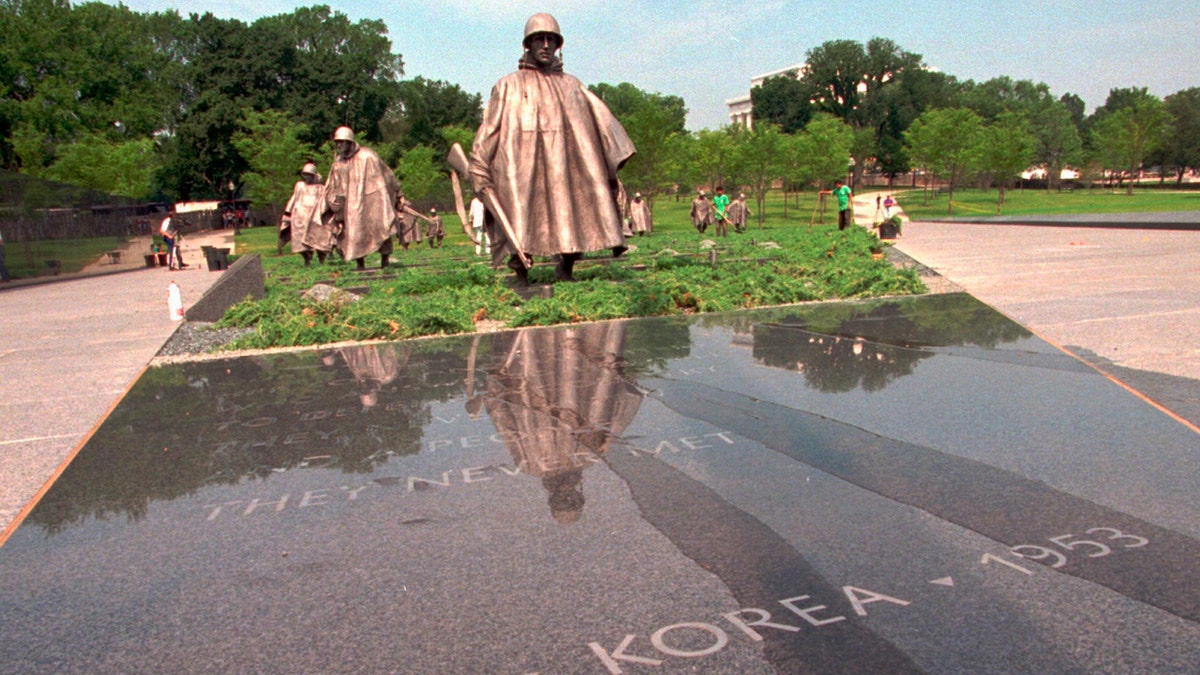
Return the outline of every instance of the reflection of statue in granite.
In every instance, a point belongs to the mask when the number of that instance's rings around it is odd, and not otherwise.
[[[384,386],[392,382],[398,375],[401,367],[406,364],[410,355],[410,348],[406,345],[388,345],[381,348],[373,344],[342,348],[338,350],[357,382],[359,399],[363,406],[363,411],[367,412],[378,403],[378,392]]]
[[[574,523],[581,515],[584,502],[582,487],[583,471],[609,449],[611,441],[631,423],[639,410],[643,395],[624,375],[623,357],[626,326],[618,322],[549,330],[535,330],[496,334],[492,344],[492,365],[486,369],[484,392],[475,392],[474,359],[477,351],[474,345],[468,362],[467,413],[476,414],[485,407],[497,431],[502,435],[515,464],[526,474],[541,478],[554,519],[562,523]]]

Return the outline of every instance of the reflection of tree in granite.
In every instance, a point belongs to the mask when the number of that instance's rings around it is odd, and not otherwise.
[[[582,485],[583,471],[607,451],[611,443],[635,418],[644,395],[623,374],[626,323],[605,323],[557,329],[544,329],[496,334],[491,341],[492,364],[486,368],[483,392],[475,392],[475,374],[468,373],[467,409],[470,414],[485,408],[518,468],[525,473],[542,479],[552,516],[561,523],[573,523],[581,516],[584,500]]]
[[[854,338],[808,332],[796,328],[762,324],[754,332],[754,357],[766,365],[801,372],[810,386],[825,392],[843,392],[861,388],[867,391],[879,391],[896,377],[911,374],[913,366],[920,359],[930,357],[932,353],[869,342],[862,338]]]
[[[436,343],[377,345],[374,357],[355,353],[344,366],[337,357],[327,366],[315,352],[170,365],[147,370],[28,517],[52,533],[87,517],[143,517],[152,501],[174,499],[193,494],[208,485],[234,485],[246,480],[265,480],[291,470],[325,468],[350,473],[369,473],[392,457],[419,453],[425,426],[431,422],[430,400],[447,401],[462,394],[461,373],[466,342],[451,340]],[[362,408],[362,387],[374,385],[374,407]],[[390,364],[394,364],[396,372],[387,383]]]
[[[690,354],[691,338],[689,321],[679,316],[650,321],[624,321],[627,347],[622,355],[624,371],[628,377],[635,379],[638,375],[661,371],[666,368],[669,361],[686,357]]]
[[[895,379],[911,373],[918,362],[935,354],[933,347],[972,344],[987,347],[1028,337],[1028,331],[976,301],[967,302],[961,294],[920,299],[920,306],[910,299],[875,302],[859,305],[842,303],[789,310],[770,314],[754,327],[753,354],[755,359],[768,366],[801,372],[810,386],[824,392],[844,392],[859,388],[869,391],[880,390]]]

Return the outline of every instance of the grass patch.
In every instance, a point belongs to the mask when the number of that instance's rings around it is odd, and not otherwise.
[[[791,196],[785,210],[781,194],[768,199],[764,227],[753,223],[745,234],[716,238],[711,228],[702,237],[686,219],[690,201],[661,199],[655,204],[655,234],[628,241],[636,248],[614,261],[606,251],[589,255],[575,266],[576,283],[554,283],[552,297],[523,298],[511,286],[512,272],[492,269],[474,250],[454,216],[446,215],[448,236],[443,247],[435,250],[423,244],[394,252],[389,270],[358,273],[350,262],[338,260],[305,268],[299,255],[277,256],[274,230],[266,228],[243,229],[237,238],[237,252],[262,254],[267,278],[267,297],[235,305],[218,325],[255,329],[231,345],[233,349],[322,344],[346,340],[390,339],[473,332],[480,321],[489,320],[510,327],[543,325],[644,316],[670,316],[818,300],[919,293],[925,290],[916,274],[871,257],[875,236],[860,227],[838,232],[833,214],[810,226],[816,195]],[[302,292],[318,282],[343,287],[369,287],[366,295],[354,303],[319,302],[303,299]],[[551,283],[554,263],[540,260],[529,276],[534,283]],[[712,264],[703,239],[717,241],[717,264]],[[378,267],[378,255],[367,256],[368,265]]]
[[[1159,190],[1136,189],[1131,196],[1123,190],[1087,190],[1079,189],[1069,192],[1038,190],[1007,190],[1004,203],[997,214],[998,191],[994,189],[986,192],[976,189],[955,189],[952,215],[978,217],[1000,215],[1012,216],[1035,215],[1190,211],[1200,211],[1200,191],[1174,192]],[[913,220],[933,219],[948,217],[948,194],[925,196],[919,188],[893,193],[906,214]]]

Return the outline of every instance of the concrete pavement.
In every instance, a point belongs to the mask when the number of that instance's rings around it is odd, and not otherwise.
[[[1096,215],[1028,218],[1038,224],[1021,224],[1011,217],[989,222],[969,221],[907,222],[895,244],[897,249],[1049,341],[1095,365],[1191,423],[1200,427],[1200,278],[1200,212]],[[870,227],[874,207],[874,193],[855,198],[858,224]]]
[[[68,275],[0,285],[0,409],[0,530],[6,527],[40,490],[68,456],[80,447],[181,323],[169,319],[166,288],[172,279],[180,286],[185,309],[201,297],[220,274],[206,270],[200,246],[234,247],[232,231],[214,231],[191,234],[184,241],[183,258],[191,267],[178,271],[146,267],[140,253],[149,248],[146,242],[132,242],[120,265],[98,264],[115,272],[99,275]]]

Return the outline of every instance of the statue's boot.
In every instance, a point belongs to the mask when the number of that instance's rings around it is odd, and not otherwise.
[[[574,263],[582,257],[582,253],[564,253],[560,255],[560,259],[555,271],[556,280],[571,282],[575,281],[573,274]]]
[[[515,254],[510,256],[507,265],[508,267],[513,270],[516,275],[519,284],[523,286],[529,286],[528,271],[522,263],[519,257]]]

